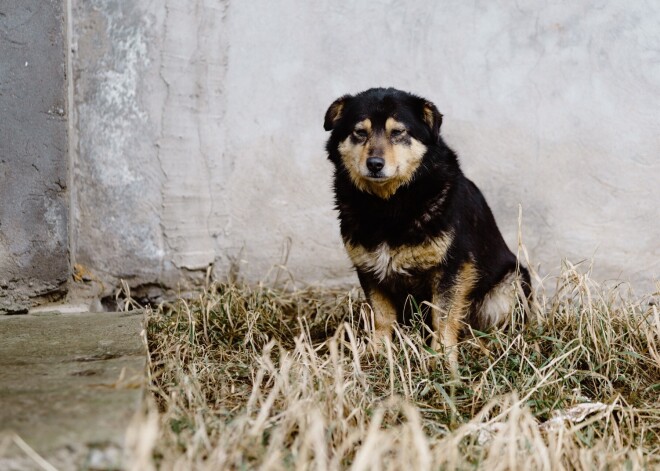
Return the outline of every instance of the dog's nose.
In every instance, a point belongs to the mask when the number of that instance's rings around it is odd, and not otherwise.
[[[380,171],[384,166],[385,162],[383,158],[379,157],[369,157],[366,162],[366,165],[369,171],[376,173]]]

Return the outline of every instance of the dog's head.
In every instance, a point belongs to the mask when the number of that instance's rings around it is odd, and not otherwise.
[[[429,147],[438,143],[442,116],[433,103],[411,94],[394,89],[373,88],[353,96],[347,95],[336,100],[326,112],[324,125],[325,131],[333,131],[327,147],[331,158],[336,165],[343,166],[357,188],[385,199],[391,197],[399,187],[411,181]]]

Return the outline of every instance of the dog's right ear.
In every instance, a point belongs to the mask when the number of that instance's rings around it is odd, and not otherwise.
[[[431,131],[434,142],[438,142],[440,135],[440,127],[442,123],[443,116],[438,110],[436,106],[430,101],[424,100],[423,107],[423,119]]]
[[[342,115],[346,101],[352,96],[349,95],[344,95],[333,102],[328,109],[325,115],[324,125],[324,129],[327,131],[334,129],[335,125]]]

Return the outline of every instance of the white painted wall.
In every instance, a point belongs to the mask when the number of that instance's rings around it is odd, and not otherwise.
[[[460,156],[466,173],[482,188],[511,247],[516,245],[518,203],[522,204],[524,241],[541,274],[555,273],[563,256],[575,261],[593,258],[596,278],[630,280],[645,291],[660,274],[660,106],[660,2],[525,2],[517,5],[507,1],[374,1],[342,2],[169,0],[162,2],[85,2],[73,0],[77,47],[89,49],[74,59],[80,78],[75,92],[80,126],[77,159],[80,177],[77,192],[78,209],[75,227],[78,244],[74,257],[111,280],[132,272],[134,283],[177,278],[213,263],[218,276],[227,272],[232,260],[239,260],[241,273],[251,282],[264,278],[290,241],[289,270],[300,283],[355,283],[340,242],[330,189],[332,169],[324,154],[323,114],[335,97],[375,86],[393,86],[418,93],[435,102],[445,117],[441,134]],[[113,79],[107,69],[135,73],[136,82],[124,81],[120,93],[129,99],[134,119],[121,130],[123,146],[115,153],[102,125],[91,131],[84,125],[89,114],[104,114]],[[113,168],[133,170],[106,172],[92,154],[113,150]],[[126,217],[121,225],[102,222],[109,212]],[[92,35],[79,32],[93,21]],[[97,213],[92,227],[88,211]],[[117,241],[108,250],[107,238]]]

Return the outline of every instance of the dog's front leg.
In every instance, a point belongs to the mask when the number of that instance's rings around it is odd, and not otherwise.
[[[458,337],[461,327],[461,321],[464,315],[460,310],[460,306],[452,306],[451,300],[449,300],[444,296],[437,294],[433,296],[432,319],[431,317],[434,334],[431,344],[431,348],[436,352],[445,354],[447,363],[452,372],[456,375],[458,368]]]
[[[443,352],[446,356],[448,365],[454,375],[458,376],[458,339],[464,320],[468,313],[471,304],[469,297],[478,277],[475,266],[470,262],[466,262],[460,269],[454,279],[452,287],[446,293],[436,289],[432,297],[432,323],[435,335],[432,341],[432,348],[437,352]]]
[[[395,304],[387,293],[383,291],[373,279],[368,275],[358,270],[358,278],[371,308],[371,312],[372,316],[368,320],[372,335],[370,350],[374,352],[384,345],[385,340],[391,340],[393,326],[397,319],[397,309]]]
[[[393,326],[397,319],[397,314],[395,305],[382,291],[376,290],[372,290],[367,294],[373,313],[373,344],[377,348],[383,345],[386,339],[391,340]]]

